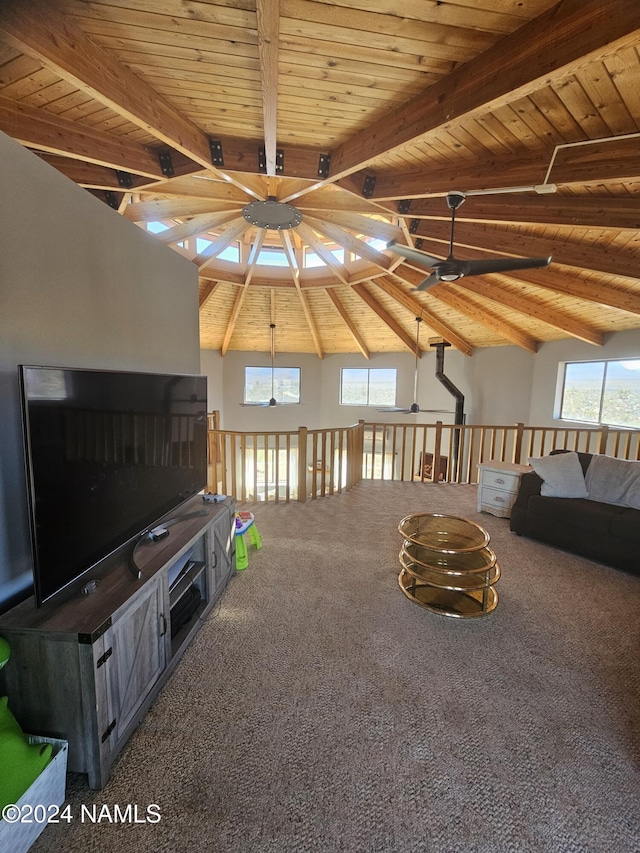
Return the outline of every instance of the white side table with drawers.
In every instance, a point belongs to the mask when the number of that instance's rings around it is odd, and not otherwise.
[[[523,474],[533,470],[530,466],[521,464],[497,461],[489,461],[478,465],[480,472],[477,502],[477,512],[487,512],[499,517],[510,518],[511,508],[516,499],[519,489],[520,479]]]

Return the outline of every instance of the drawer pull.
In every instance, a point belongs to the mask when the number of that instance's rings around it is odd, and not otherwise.
[[[505,483],[504,479],[500,478],[496,478],[495,482],[499,484],[503,484]]]
[[[494,496],[494,501],[503,503],[505,502],[504,498],[503,498],[499,496]]]

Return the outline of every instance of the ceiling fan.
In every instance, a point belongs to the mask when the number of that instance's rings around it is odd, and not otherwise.
[[[271,357],[271,396],[268,402],[266,401],[244,402],[240,405],[247,407],[274,407],[278,404],[275,398],[274,375],[274,368],[275,346],[274,341],[275,323],[271,322],[270,327],[271,343],[270,347]]]
[[[424,268],[433,270],[414,290],[425,291],[441,282],[454,282],[464,277],[548,266],[552,259],[551,256],[543,258],[497,258],[482,260],[457,260],[453,254],[455,217],[456,210],[465,200],[465,194],[460,192],[449,192],[446,197],[447,204],[451,211],[451,226],[448,255],[446,259],[439,259],[419,250],[391,241],[387,244],[387,248]]]
[[[439,413],[452,413],[448,410],[430,409],[424,409],[420,408],[417,402],[418,375],[419,345],[419,331],[422,320],[421,316],[416,316],[416,334],[415,357],[414,390],[414,401],[409,408],[396,406],[380,408],[376,411],[380,412],[410,414],[416,414],[420,412]]]

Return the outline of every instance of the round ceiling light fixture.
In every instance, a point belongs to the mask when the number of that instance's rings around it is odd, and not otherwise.
[[[270,197],[265,201],[254,201],[244,206],[242,210],[242,214],[245,220],[256,227],[274,230],[288,230],[297,226],[302,220],[302,214],[298,209],[287,203],[279,202],[274,197]]]

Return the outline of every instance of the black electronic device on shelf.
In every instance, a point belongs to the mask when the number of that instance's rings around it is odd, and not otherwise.
[[[206,376],[142,373],[35,366],[19,366],[20,377],[36,605],[40,605],[116,551],[130,543],[206,486],[207,398]]]

